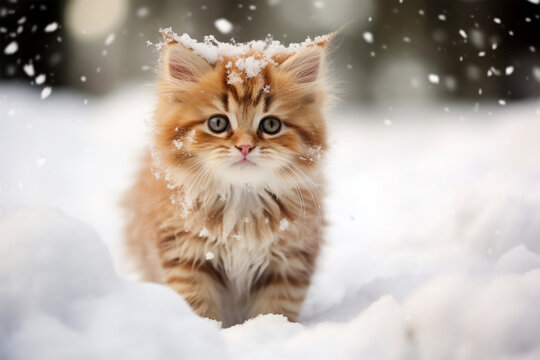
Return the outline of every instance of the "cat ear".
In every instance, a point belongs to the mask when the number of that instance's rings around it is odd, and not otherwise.
[[[302,83],[306,84],[315,82],[320,78],[324,69],[324,64],[326,52],[326,47],[335,36],[336,32],[320,37],[306,48],[286,59],[280,66],[281,69],[292,74],[296,77],[298,83]]]
[[[294,75],[298,83],[311,83],[316,81],[319,77],[321,70],[321,65],[324,55],[324,47],[318,46],[311,46],[290,57],[281,64],[280,68],[285,71]]]
[[[212,70],[212,66],[203,58],[182,44],[174,42],[166,45],[164,57],[164,72],[168,79],[177,81],[188,82],[197,82],[200,77],[206,73]]]

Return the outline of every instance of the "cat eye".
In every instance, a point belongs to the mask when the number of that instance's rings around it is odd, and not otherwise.
[[[221,133],[229,129],[229,122],[228,118],[222,115],[216,115],[211,117],[210,117],[208,121],[208,126],[210,130],[216,133]]]
[[[281,130],[282,124],[280,120],[274,117],[269,117],[262,119],[259,126],[260,131],[272,135],[277,133]]]

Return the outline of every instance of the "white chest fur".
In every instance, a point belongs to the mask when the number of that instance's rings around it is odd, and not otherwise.
[[[264,207],[258,194],[251,191],[233,192],[226,200],[227,204],[224,209],[222,226],[215,239],[215,243],[221,263],[231,286],[239,294],[243,294],[267,267],[270,259],[272,247],[277,239],[277,234],[272,230],[264,211]]]

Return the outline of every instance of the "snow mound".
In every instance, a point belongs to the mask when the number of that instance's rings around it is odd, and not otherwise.
[[[371,304],[368,308],[346,323],[325,322],[309,327],[287,322],[284,317],[276,315],[260,316],[245,323],[223,331],[235,359],[309,358],[316,359],[467,359],[538,359],[540,355],[540,317],[530,313],[540,301],[540,268],[521,275],[500,275],[486,282],[472,280],[462,273],[455,273],[439,276],[428,282],[401,304],[387,294]]]
[[[216,322],[199,318],[177,294],[163,286],[151,284],[135,284],[120,279],[115,273],[106,247],[86,225],[50,210],[13,213],[0,223],[0,335],[0,358],[5,359],[69,359],[81,357],[92,359],[208,359],[213,358],[256,359],[295,358],[326,359],[330,358],[349,359],[367,358],[386,359],[467,359],[478,358],[501,359],[537,359],[540,355],[540,317],[534,315],[540,300],[540,257],[520,245],[500,257],[497,268],[514,270],[518,263],[522,273],[499,273],[485,279],[474,279],[464,273],[456,272],[434,276],[401,302],[390,295],[384,295],[345,322],[322,322],[312,325],[291,323],[282,315],[263,315],[231,328],[220,330]]]
[[[499,258],[495,265],[495,269],[499,272],[512,273],[524,273],[536,269],[540,269],[540,255],[537,254],[531,251],[525,246],[522,244],[509,251]]]
[[[106,247],[86,225],[49,210],[19,212],[5,218],[0,224],[0,322],[0,359],[72,359],[77,358],[100,359],[180,359],[223,358],[223,346],[215,323],[195,316],[186,303],[173,291],[158,285],[129,283],[120,279],[115,273]]]

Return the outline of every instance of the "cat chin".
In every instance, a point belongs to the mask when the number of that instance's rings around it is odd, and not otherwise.
[[[267,186],[269,182],[275,182],[276,175],[265,169],[252,163],[241,163],[239,164],[234,164],[225,169],[217,172],[216,177],[226,184],[233,185],[259,187],[263,187]]]

